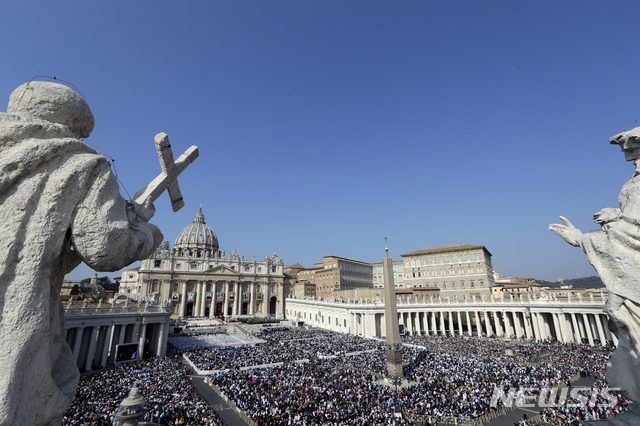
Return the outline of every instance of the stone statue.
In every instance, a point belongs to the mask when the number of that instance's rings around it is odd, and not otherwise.
[[[161,230],[147,222],[153,214],[153,203],[163,185],[171,185],[170,179],[163,179],[148,187],[153,193],[128,202],[120,194],[118,182],[111,170],[109,161],[82,141],[93,131],[94,117],[86,101],[72,88],[56,82],[32,81],[17,88],[10,96],[6,113],[0,113],[0,234],[4,243],[0,249],[0,346],[3,350],[0,366],[0,425],[43,425],[60,424],[62,415],[74,397],[79,374],[73,355],[65,339],[63,324],[64,315],[59,296],[64,276],[82,262],[97,271],[116,271],[151,254],[162,241]]]
[[[625,183],[618,197],[620,208],[604,208],[593,215],[594,221],[601,225],[601,231],[583,234],[580,230],[574,227],[569,220],[561,216],[562,224],[550,224],[549,229],[556,233],[572,246],[581,247],[609,291],[608,300],[605,307],[610,319],[610,327],[618,339],[618,345],[607,366],[607,378],[611,386],[620,387],[625,395],[635,401],[640,401],[640,161],[640,126],[610,138],[610,144],[619,145],[627,161],[634,162],[635,170],[630,180]]]

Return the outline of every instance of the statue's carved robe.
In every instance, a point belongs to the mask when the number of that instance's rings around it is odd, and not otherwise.
[[[589,261],[594,267],[609,291],[609,299],[606,308],[618,342],[618,346],[611,359],[607,368],[607,375],[610,386],[621,387],[628,397],[635,401],[640,401],[640,354],[638,350],[640,346],[640,175],[638,171],[623,187],[619,195],[620,213],[618,220],[605,224],[603,231],[584,234],[580,241],[580,245],[583,249]]]
[[[111,172],[108,161],[86,145],[64,126],[30,118],[0,113],[0,354],[0,425],[49,425],[52,419],[60,419],[74,396],[78,379],[78,369],[64,335],[62,307],[59,296],[64,275],[83,261],[97,271],[115,271],[151,254],[163,239],[160,232],[155,226],[128,218],[126,201],[121,197],[116,179]]]

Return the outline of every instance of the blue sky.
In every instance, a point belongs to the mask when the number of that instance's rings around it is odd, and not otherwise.
[[[607,138],[639,125],[640,111],[640,3],[629,1],[265,1],[9,1],[3,3],[0,32],[3,45],[0,72],[0,97],[6,101],[15,87],[37,76],[51,76],[73,84],[88,101],[96,118],[96,128],[86,143],[113,158],[126,198],[159,174],[153,138],[159,131],[168,133],[176,156],[193,144],[200,148],[200,157],[179,179],[187,207],[173,214],[166,194],[157,200],[154,220],[171,244],[202,206],[208,224],[217,234],[222,249],[262,257],[277,252],[289,264],[297,262],[309,267],[329,254],[371,262],[382,260],[387,235],[392,258],[420,248],[466,243],[485,246],[493,255],[493,267],[503,275],[520,275],[549,280],[596,275],[579,248],[571,247],[546,228],[562,214],[584,231],[597,229],[591,215],[603,207],[616,207],[619,190],[634,170]],[[80,267],[67,278],[79,279],[93,275],[87,267]]]

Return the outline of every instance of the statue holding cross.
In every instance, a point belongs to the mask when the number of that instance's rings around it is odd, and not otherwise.
[[[11,94],[6,113],[0,113],[0,233],[4,242],[0,247],[0,347],[5,348],[0,366],[0,425],[43,425],[60,424],[63,413],[74,397],[79,374],[75,359],[66,341],[63,324],[64,314],[59,295],[64,276],[82,262],[97,271],[116,271],[151,255],[164,239],[160,230],[148,222],[155,210],[152,203],[166,190],[175,212],[184,205],[177,178],[198,155],[198,149],[192,146],[174,162],[169,138],[163,133],[155,137],[162,172],[130,200],[123,199],[108,160],[83,142],[95,126],[93,115],[86,101],[73,89],[57,82],[33,81],[20,86]]]
[[[169,196],[174,213],[184,207],[184,201],[182,197],[181,191],[178,185],[177,176],[185,170],[188,165],[195,161],[199,154],[197,146],[192,146],[186,151],[174,162],[173,154],[167,133],[160,133],[155,136],[154,140],[160,163],[162,172],[151,182],[134,195],[133,201],[140,206],[149,206],[166,190]],[[146,222],[150,219],[149,214],[145,211],[142,215]]]

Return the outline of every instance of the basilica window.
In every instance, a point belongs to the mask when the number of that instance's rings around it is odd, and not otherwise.
[[[159,267],[161,266],[161,260],[154,260],[154,267],[158,268]]]

